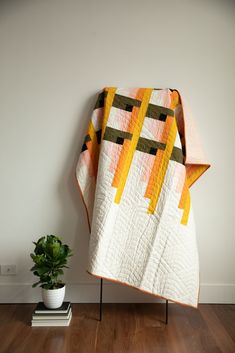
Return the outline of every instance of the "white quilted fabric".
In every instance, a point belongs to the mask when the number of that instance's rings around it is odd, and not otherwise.
[[[189,196],[189,189],[193,183],[209,166],[204,157],[197,137],[193,138],[192,119],[185,112],[182,98],[177,90],[167,89],[148,89],[150,97],[144,107],[144,95],[147,89],[128,89],[108,87],[101,91],[89,124],[88,130],[78,162],[76,172],[77,179],[88,214],[90,226],[90,236],[87,272],[96,276],[119,282],[146,292],[178,303],[197,307],[199,291],[199,264],[193,211]],[[163,180],[155,208],[151,212],[150,204],[158,187],[159,180]],[[172,148],[182,154],[183,159],[165,156],[167,148]],[[167,125],[176,122],[177,130],[173,140],[167,132]],[[149,103],[157,113],[161,107],[171,109],[166,116],[151,112],[149,108]],[[159,152],[163,154],[162,161],[154,172],[154,164]],[[125,181],[120,201],[117,203],[117,194],[120,189],[120,179]],[[155,146],[156,141],[161,144],[157,150],[149,149],[148,144]],[[119,136],[123,131],[130,134],[124,140]],[[133,141],[135,137],[144,144],[134,145]],[[119,185],[114,185],[115,175],[119,177]],[[146,191],[149,186],[153,194],[148,196]],[[130,152],[130,148],[134,148],[131,157],[127,157]],[[137,128],[142,115],[143,123]],[[151,174],[154,185],[150,184]]]

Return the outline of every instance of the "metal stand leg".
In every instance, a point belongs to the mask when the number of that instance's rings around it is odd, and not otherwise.
[[[103,310],[102,303],[103,305],[102,301],[103,287],[103,278],[101,278],[100,281],[100,298],[99,315],[99,321],[102,321],[102,308]],[[165,323],[167,326],[168,322],[168,300],[166,300],[165,311]]]
[[[165,323],[167,326],[168,322],[168,300],[166,300],[165,314]]]
[[[103,320],[102,319],[102,299],[103,285],[103,278],[101,278],[100,285],[100,308],[99,317],[99,321]]]

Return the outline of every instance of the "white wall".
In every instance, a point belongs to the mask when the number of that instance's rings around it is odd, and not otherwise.
[[[212,166],[191,189],[197,227],[201,283],[200,302],[235,302],[234,220],[234,146],[235,116],[234,109],[235,9],[230,1],[171,0],[165,1],[92,0],[76,1],[69,0],[27,1],[0,1],[0,4],[0,161],[0,264],[17,263],[17,276],[0,276],[0,302],[27,302],[39,300],[39,291],[31,288],[34,279],[29,269],[32,265],[29,254],[33,249],[32,241],[45,234],[60,234],[76,253],[70,262],[71,269],[65,274],[68,285],[67,298],[77,301],[96,301],[98,297],[98,280],[86,274],[87,247],[89,234],[83,206],[74,181],[74,172],[83,137],[98,90],[106,86],[141,86],[178,88],[188,100],[199,130],[204,147]],[[104,301],[154,301],[153,297],[119,285],[105,282]]]

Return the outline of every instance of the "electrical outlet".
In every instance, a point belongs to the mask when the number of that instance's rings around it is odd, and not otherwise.
[[[16,265],[14,264],[10,264],[12,265],[1,265],[1,275],[16,275]]]

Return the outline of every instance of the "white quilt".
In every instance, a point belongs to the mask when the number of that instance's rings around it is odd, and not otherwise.
[[[204,156],[193,121],[178,90],[174,89],[127,88],[106,87],[99,92],[77,164],[76,175],[78,183],[87,212],[90,230],[88,265],[87,270],[90,274],[124,284],[159,297],[197,308],[199,291],[199,264],[193,212],[190,196],[190,187],[210,166]]]

